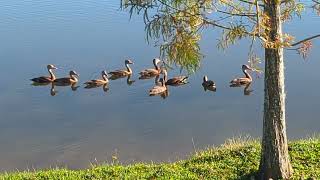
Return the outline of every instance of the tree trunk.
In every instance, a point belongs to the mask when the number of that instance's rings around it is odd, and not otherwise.
[[[283,47],[276,46],[273,48],[265,48],[265,85],[264,108],[263,128],[262,147],[262,151],[260,165],[260,175],[261,179],[289,179],[292,173],[292,170],[288,153],[288,149],[286,132],[285,113],[285,96],[284,73]],[[279,0],[267,0],[265,4],[265,12],[270,18],[270,29],[267,33],[271,41],[276,42],[282,41],[282,29],[281,14]]]

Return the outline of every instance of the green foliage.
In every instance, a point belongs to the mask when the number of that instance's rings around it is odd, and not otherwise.
[[[113,165],[101,165],[85,170],[77,170],[57,169],[45,170],[33,172],[25,172],[5,173],[0,175],[0,180],[44,180],[77,179],[81,180],[104,179],[218,179],[249,179],[257,174],[259,164],[259,160],[261,151],[258,141],[241,141],[233,140],[222,146],[217,148],[209,148],[205,150],[197,152],[188,159],[172,163],[149,164],[139,163],[125,166],[117,164]],[[320,139],[310,139],[289,143],[289,152],[294,172],[292,179],[309,178],[320,179]]]
[[[289,0],[291,1],[285,1],[285,2],[282,9],[282,20],[284,20],[284,21],[292,19],[294,15],[300,18],[301,18],[302,13],[305,9],[305,5],[302,3],[298,3],[294,0]]]
[[[223,49],[224,49],[234,44],[239,40],[247,36],[246,30],[244,26],[240,24],[241,25],[232,25],[232,24],[230,25],[231,29],[230,30],[228,29],[223,30],[222,38],[221,39],[217,45],[218,48]]]
[[[134,14],[143,14],[144,20],[146,27],[147,41],[155,40],[160,47],[160,53],[164,59],[168,59],[169,63],[178,65],[189,70],[196,70],[200,65],[201,56],[199,43],[201,35],[202,29],[209,28],[218,28],[222,30],[221,37],[217,45],[219,49],[224,49],[231,45],[235,44],[239,40],[243,38],[260,39],[260,43],[266,48],[279,48],[290,47],[292,41],[281,42],[281,33],[275,42],[274,38],[270,38],[270,33],[273,27],[270,21],[270,16],[264,11],[268,1],[256,0],[164,0],[121,0],[122,9],[128,9],[131,17]],[[284,22],[290,20],[295,16],[301,17],[302,12],[305,10],[305,3],[294,0],[277,0],[276,3],[281,5],[281,17]],[[314,4],[313,8],[320,14],[320,4],[319,0],[312,0]],[[254,48],[251,44],[249,52]],[[250,56],[247,58],[250,60]]]

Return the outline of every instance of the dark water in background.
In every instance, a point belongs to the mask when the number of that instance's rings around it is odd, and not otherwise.
[[[243,96],[243,88],[229,88],[228,83],[232,78],[241,75],[241,64],[246,63],[249,44],[243,41],[224,52],[217,50],[215,44],[218,35],[211,31],[206,33],[201,47],[205,57],[200,70],[189,78],[190,83],[182,87],[170,87],[170,97],[165,99],[147,96],[148,91],[153,85],[153,80],[138,81],[137,71],[147,67],[152,67],[151,59],[158,56],[158,49],[146,43],[143,23],[141,17],[134,17],[130,22],[127,13],[119,11],[119,1],[115,0],[96,1],[92,0],[77,1],[73,0],[66,1],[44,0],[40,1],[26,0],[1,0],[0,5],[0,137],[0,171],[33,168],[46,168],[54,166],[65,166],[71,168],[87,168],[95,159],[99,162],[110,161],[112,155],[117,154],[121,162],[144,161],[171,161],[184,157],[194,150],[193,141],[196,148],[202,148],[223,143],[227,138],[240,135],[260,136],[262,130],[263,88],[263,77],[255,79],[251,88],[254,90],[250,96]],[[288,135],[290,139],[302,138],[320,132],[319,70],[320,65],[319,52],[320,43],[318,39],[306,62],[293,52],[286,52],[287,116]],[[66,75],[69,70],[74,69],[80,74],[80,84],[87,80],[98,76],[102,69],[112,70],[123,67],[123,60],[129,57],[135,61],[133,68],[135,72],[132,79],[137,81],[128,87],[125,79],[111,82],[109,91],[105,93],[101,88],[88,90],[81,87],[76,91],[71,91],[70,87],[57,87],[57,96],[50,96],[50,86],[40,87],[31,87],[29,78],[46,74],[45,65],[51,63],[61,68],[56,72],[59,77]],[[286,30],[294,35],[301,37],[319,33],[320,19],[313,14],[306,14],[304,20],[297,20],[286,25]],[[216,93],[204,92],[201,86],[202,77],[204,73],[217,82],[218,88]],[[169,72],[170,76],[178,74],[178,70]]]

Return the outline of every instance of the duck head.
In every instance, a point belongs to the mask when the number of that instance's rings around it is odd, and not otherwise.
[[[203,82],[207,82],[208,81],[208,77],[205,75],[203,78]]]
[[[48,66],[47,64],[47,69],[50,70],[55,69],[59,69],[57,67],[51,64],[49,64]]]
[[[102,77],[106,80],[107,78],[108,80],[108,75],[106,71],[105,70],[101,72]]]
[[[79,74],[78,74],[74,71],[73,70],[69,72],[69,74],[71,77],[75,76],[79,78]]]
[[[242,70],[245,71],[245,70],[249,70],[253,71],[253,70],[250,66],[246,65],[242,65]]]
[[[132,60],[128,59],[126,60],[125,61],[126,66],[128,64],[134,64]]]
[[[156,65],[161,62],[161,60],[157,58],[154,58],[153,61],[154,65]]]
[[[101,72],[102,77],[103,76],[108,76],[107,72],[104,70]]]

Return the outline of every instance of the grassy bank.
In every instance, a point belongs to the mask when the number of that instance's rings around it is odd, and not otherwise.
[[[0,175],[0,179],[56,179],[249,179],[257,173],[259,163],[260,147],[258,142],[231,141],[217,148],[209,148],[205,150],[197,152],[188,159],[173,163],[153,164],[135,164],[126,166],[118,165],[103,165],[95,167],[91,169],[77,171],[64,169],[56,169],[32,172],[19,172]],[[300,179],[302,175],[306,179],[311,178],[320,179],[320,139],[310,139],[291,142],[289,148],[292,165],[294,169],[294,175],[293,179]]]

